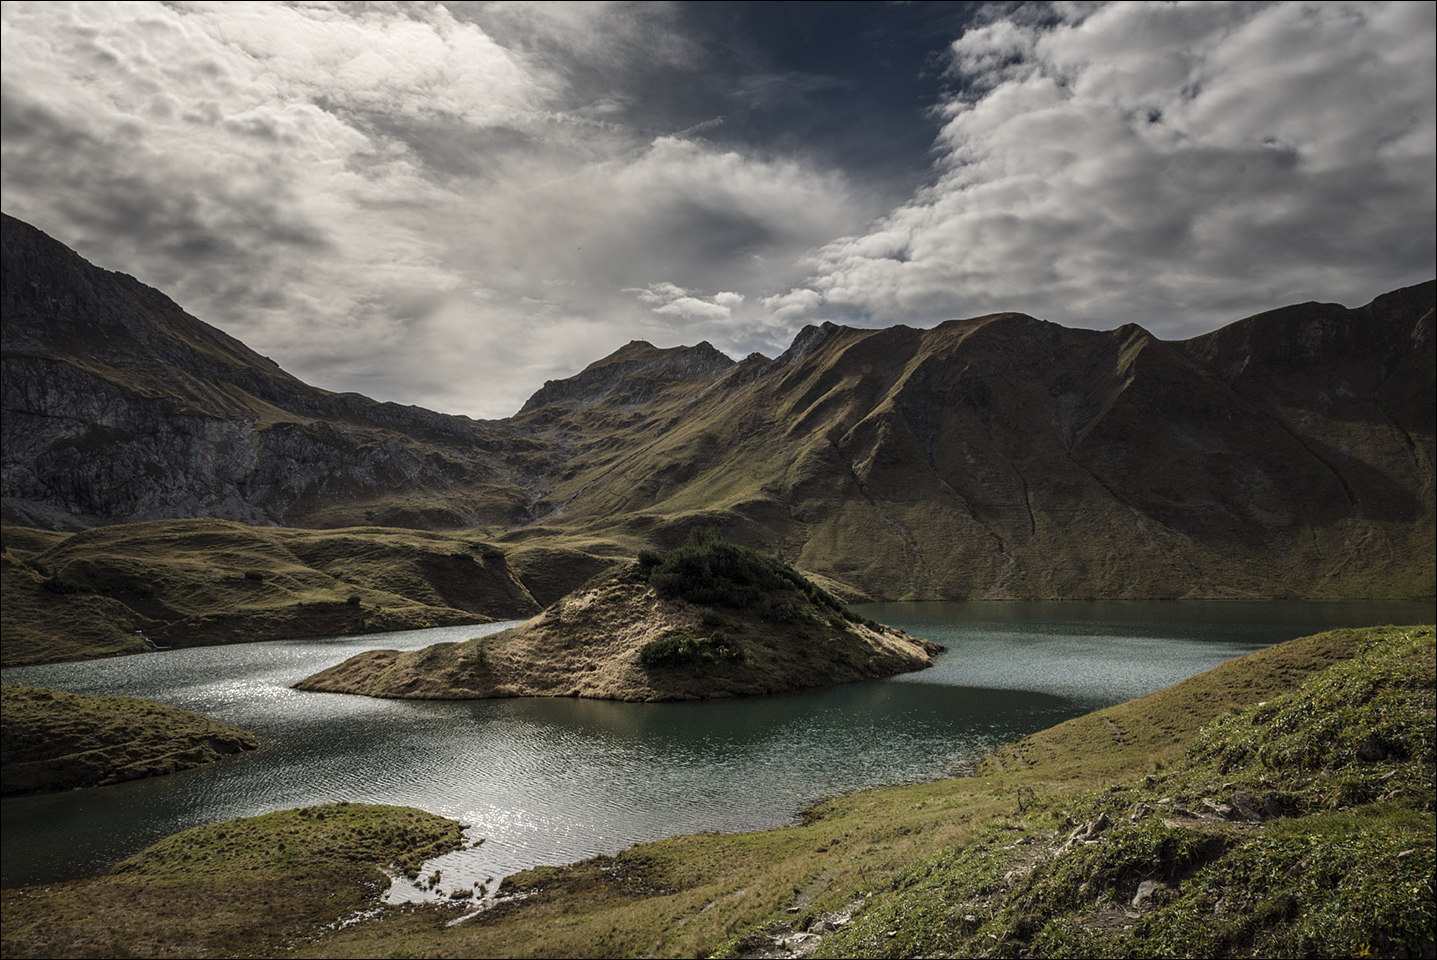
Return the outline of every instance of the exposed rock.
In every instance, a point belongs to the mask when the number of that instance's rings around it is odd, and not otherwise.
[[[1231,805],[1237,818],[1249,822],[1262,821],[1263,817],[1258,808],[1260,801],[1249,794],[1240,791],[1233,794]]]
[[[1140,883],[1134,896],[1131,901],[1131,906],[1137,910],[1149,909],[1169,902],[1176,897],[1176,892],[1166,884],[1155,880],[1145,880]]]
[[[1207,817],[1222,820],[1231,820],[1236,818],[1236,812],[1233,806],[1211,798],[1203,798],[1201,802]]]
[[[426,504],[405,526],[453,527],[522,517],[522,495],[516,488],[478,500],[454,486],[506,485],[501,452],[505,437],[481,422],[309,387],[230,336],[182,311],[170,298],[128,276],[98,269],[35,228],[3,216],[3,392],[3,475],[5,521],[65,529],[166,518],[207,517],[257,524],[292,523],[334,515],[362,523],[362,510],[374,500],[418,499]],[[335,509],[335,502],[353,504],[351,515]]]
[[[1061,848],[1063,852],[1078,845],[1099,841],[1112,825],[1110,820],[1106,814],[1102,814],[1095,820],[1083,824],[1073,830]]]

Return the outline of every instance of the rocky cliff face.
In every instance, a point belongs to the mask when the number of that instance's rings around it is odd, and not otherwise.
[[[255,523],[363,522],[366,512],[409,512],[409,525],[511,521],[523,515],[524,496],[512,486],[498,451],[510,435],[481,422],[310,388],[238,341],[187,314],[164,295],[127,276],[98,269],[52,239],[11,217],[3,218],[3,497],[6,522],[65,529],[175,517],[213,517]]]
[[[1434,283],[1393,292],[1360,309],[1313,303],[1280,308],[1186,342],[1162,342],[1132,324],[1112,331],[1073,330],[1013,313],[946,322],[931,329],[807,327],[779,359],[754,355],[736,363],[707,344],[663,349],[636,340],[569,379],[547,382],[514,418],[487,423],[312,389],[134,279],[97,269],[31,227],[4,219],[3,485],[5,522],[60,529],[170,517],[209,517],[319,528],[363,523],[443,529],[477,525],[540,556],[580,556],[583,576],[544,575],[547,590],[572,587],[594,571],[588,543],[607,556],[681,542],[692,528],[710,526],[875,597],[1420,597],[1434,594]]]

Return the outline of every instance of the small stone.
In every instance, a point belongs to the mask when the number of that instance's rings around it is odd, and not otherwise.
[[[1355,752],[1356,759],[1360,762],[1375,762],[1385,759],[1387,755],[1386,747],[1379,735],[1375,731],[1368,734],[1358,745]]]
[[[1239,819],[1251,822],[1261,821],[1262,817],[1257,808],[1258,800],[1245,792],[1238,791],[1233,794],[1232,805]]]
[[[1136,893],[1131,902],[1131,906],[1136,909],[1155,906],[1171,898],[1171,887],[1161,882],[1153,880],[1147,880],[1140,883]]]
[[[1231,805],[1206,797],[1202,799],[1202,806],[1208,811],[1209,815],[1225,820],[1229,820],[1234,819],[1234,809]]]

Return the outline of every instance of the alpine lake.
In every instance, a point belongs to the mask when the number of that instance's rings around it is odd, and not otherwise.
[[[257,751],[179,774],[96,789],[3,800],[3,886],[14,887],[92,875],[172,833],[211,822],[336,801],[410,805],[462,821],[480,845],[430,861],[422,874],[443,874],[435,891],[399,879],[390,891],[390,901],[419,900],[481,885],[491,893],[501,878],[531,866],[572,862],[667,836],[703,831],[751,831],[793,823],[801,810],[824,797],[876,787],[963,775],[994,748],[1070,718],[1157,690],[1261,647],[1337,627],[1434,622],[1437,604],[1429,602],[1002,602],[865,604],[854,611],[948,646],[933,668],[888,679],[771,697],[659,704],[533,698],[478,701],[405,701],[299,692],[291,684],[365,649],[409,649],[496,632],[511,623],[173,650],[107,660],[7,669],[2,681],[87,694],[120,694],[158,700],[251,729],[263,742]]]

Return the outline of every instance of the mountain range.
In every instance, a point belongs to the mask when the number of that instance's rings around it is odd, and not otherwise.
[[[132,277],[100,269],[30,225],[3,217],[3,518],[6,525],[62,531],[192,517],[324,530],[388,530],[471,531],[502,548],[534,602],[548,604],[613,560],[679,544],[697,527],[782,556],[850,599],[1108,598],[1430,598],[1437,590],[1434,562],[1434,282],[1393,291],[1355,309],[1315,302],[1282,307],[1185,341],[1161,341],[1136,324],[1105,331],[1069,328],[1012,312],[944,322],[929,329],[806,326],[782,355],[733,360],[709,344],[663,348],[635,340],[569,378],[546,382],[513,417],[482,421],[313,388]]]

